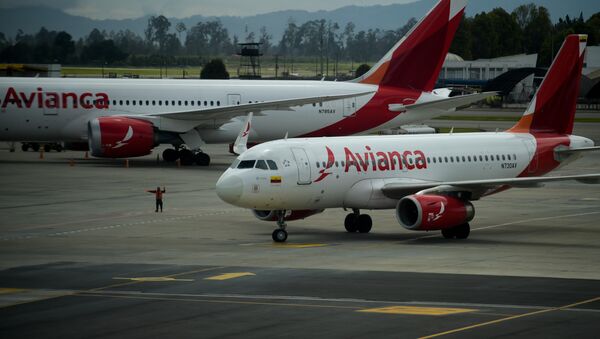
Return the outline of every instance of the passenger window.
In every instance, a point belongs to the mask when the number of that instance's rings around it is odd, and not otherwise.
[[[119,105],[123,106],[121,105],[123,105],[123,100],[119,100]]]
[[[513,154],[513,160],[516,160],[517,158],[516,154]]]
[[[335,161],[335,166],[338,167],[338,163],[339,165],[338,161]]]
[[[158,103],[159,106],[162,106],[162,100],[159,100]]]
[[[187,106],[188,106],[188,101],[186,101],[188,100],[184,101],[184,105]]]
[[[139,100],[139,105],[142,106],[143,105],[143,101],[141,100]]]
[[[345,167],[345,161],[342,161],[341,164],[342,167]]]
[[[168,106],[169,105],[169,101],[167,100],[165,100],[165,106]]]
[[[505,155],[502,155],[502,160],[505,161]]]
[[[465,162],[466,162],[466,160],[465,156],[462,156],[462,161]]]
[[[217,101],[217,106],[220,106],[220,101]]]
[[[113,105],[117,105],[117,101],[115,100],[113,100]]]
[[[204,101],[204,106],[207,106],[207,101]]]
[[[322,165],[323,163],[323,168],[326,168],[326,164],[323,160]]]
[[[264,170],[268,170],[268,167],[265,161],[263,160],[259,160],[256,162],[256,166],[255,168]]]
[[[271,160],[267,160],[267,163],[270,169],[273,170],[277,170],[278,168],[275,162],[276,161]]]
[[[178,103],[179,106],[183,105],[182,104],[181,100],[179,100]]]
[[[172,100],[171,102],[172,106],[175,106],[175,100]]]
[[[479,159],[479,161],[482,162],[483,160],[483,158],[480,154]]]
[[[317,166],[315,167],[320,168],[320,164],[317,160],[316,165]]]
[[[212,101],[210,101],[210,105],[213,106],[214,104],[214,102]]]
[[[242,162],[241,160],[237,168],[240,169],[244,169],[253,168],[256,161],[254,160],[243,160]]]
[[[135,106],[136,105],[136,101],[134,100],[132,100],[132,105]]]

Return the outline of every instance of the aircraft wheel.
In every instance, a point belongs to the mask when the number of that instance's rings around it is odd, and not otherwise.
[[[285,230],[281,229],[275,229],[272,234],[272,237],[273,241],[280,243],[284,242],[287,240],[288,234]]]
[[[194,154],[194,159],[195,163],[199,166],[207,166],[210,164],[210,160],[211,160],[209,155],[205,153],[201,152]]]
[[[453,228],[448,228],[450,229],[442,229],[441,233],[445,239],[453,239],[455,237],[455,233]]]
[[[192,151],[185,149],[179,151],[179,159],[181,160],[181,164],[184,165],[192,165],[194,162],[194,155],[192,152]]]
[[[454,228],[455,234],[457,239],[467,239],[470,233],[470,226],[468,223],[464,223],[466,224],[463,224]]]
[[[32,150],[35,152],[39,151],[40,147],[39,144],[33,143],[35,144],[31,144]]]
[[[358,217],[355,213],[351,213],[346,216],[344,223],[345,229],[350,233],[355,233],[358,229]]]
[[[23,152],[27,152],[29,148],[29,145],[25,143],[24,142],[21,146],[21,148]]]
[[[43,146],[44,150],[44,152],[50,152],[51,150],[51,146],[47,144]]]
[[[55,146],[55,150],[58,152],[62,152],[63,150],[63,148],[61,144],[58,144]]]
[[[372,220],[370,216],[366,214],[362,214],[358,216],[358,223],[357,221],[358,227],[358,232],[361,233],[369,233],[372,228]]]
[[[179,157],[179,153],[174,149],[165,149],[162,154],[162,157],[165,162],[172,162],[176,161]]]

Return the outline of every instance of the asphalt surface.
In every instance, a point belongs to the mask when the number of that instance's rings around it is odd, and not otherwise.
[[[370,234],[348,234],[343,231],[344,210],[332,210],[288,225],[290,235],[287,245],[273,244],[269,236],[275,225],[257,220],[247,211],[224,204],[215,196],[214,182],[234,158],[226,153],[226,145],[211,145],[206,149],[214,159],[210,168],[181,167],[156,162],[156,155],[130,160],[128,169],[123,160],[84,159],[82,152],[46,153],[41,160],[38,153],[0,151],[0,338],[159,337],[425,337],[438,334],[445,337],[598,337],[600,323],[600,187],[572,182],[553,183],[539,189],[515,189],[475,202],[476,213],[470,237],[464,241],[446,241],[437,232],[425,233],[406,231],[397,224],[392,210],[371,212],[375,224]],[[600,172],[600,153],[591,154],[557,171],[557,175]],[[144,190],[166,185],[165,212],[155,214],[153,196]],[[575,129],[600,142],[598,124],[578,124]]]

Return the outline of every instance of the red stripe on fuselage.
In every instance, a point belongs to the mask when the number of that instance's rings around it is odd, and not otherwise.
[[[532,134],[536,140],[536,144],[537,144],[534,156],[525,170],[518,175],[518,177],[522,177],[541,176],[553,170],[559,166],[560,162],[556,161],[554,151],[559,145],[570,146],[570,139],[568,135],[554,134]]]
[[[379,87],[378,91],[368,103],[356,111],[352,116],[346,117],[335,123],[317,130],[298,136],[301,137],[345,136],[364,132],[382,125],[397,117],[401,113],[388,111],[388,104],[408,103],[413,103],[422,95],[420,91],[383,87]]]

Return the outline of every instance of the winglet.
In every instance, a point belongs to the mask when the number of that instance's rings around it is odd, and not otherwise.
[[[455,34],[463,15],[467,0],[440,0],[436,6],[409,31],[369,72],[354,80],[356,82],[402,88],[410,88],[428,92],[432,91]]]
[[[559,52],[548,71],[537,92],[530,103],[522,118],[508,131],[516,133],[547,133],[572,134],[573,124],[577,101],[587,39],[587,35],[572,34],[567,36]]]
[[[238,155],[246,151],[247,149],[247,143],[251,128],[251,122],[253,114],[254,113],[250,112],[247,117],[244,124],[237,137],[233,147],[233,152]]]

